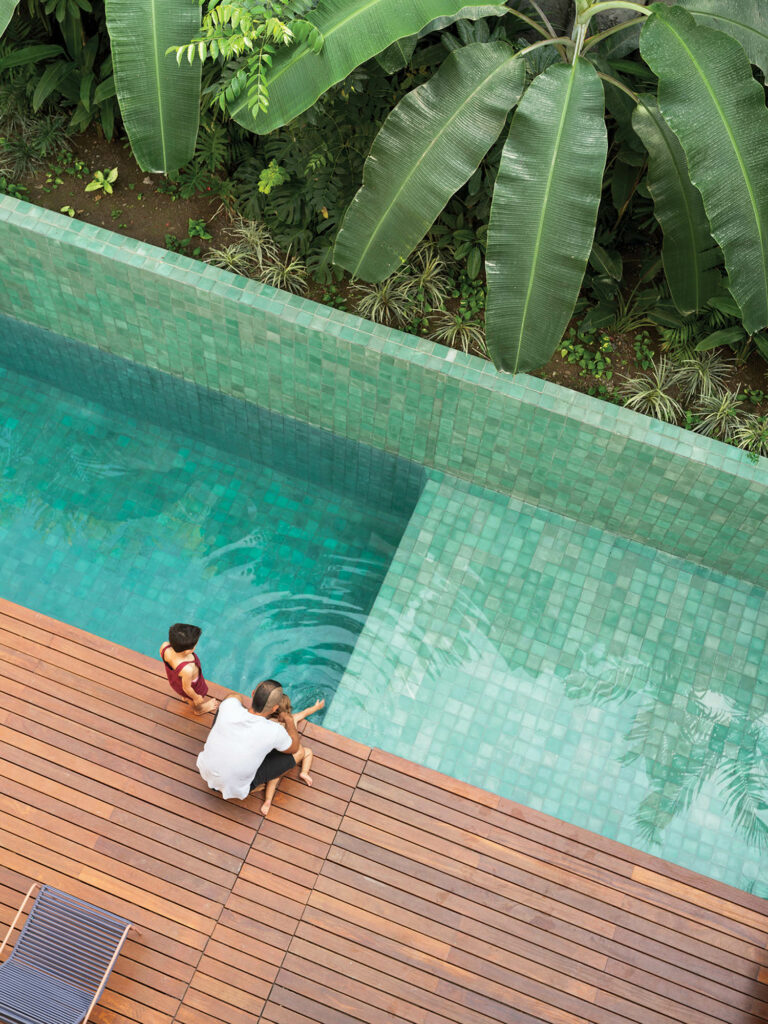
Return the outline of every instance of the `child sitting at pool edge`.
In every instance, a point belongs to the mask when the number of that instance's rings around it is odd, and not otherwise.
[[[195,715],[203,715],[216,709],[218,702],[213,698],[206,699],[208,692],[208,687],[203,675],[200,661],[194,650],[202,631],[199,626],[183,623],[174,623],[169,630],[169,640],[160,646],[160,656],[164,665],[168,681],[174,692],[192,708]]]

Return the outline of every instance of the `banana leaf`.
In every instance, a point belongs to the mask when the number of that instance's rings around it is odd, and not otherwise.
[[[764,0],[677,0],[680,6],[689,11],[698,23],[729,34],[743,46],[752,64],[760,68],[764,74],[768,76],[768,7]]]
[[[488,287],[486,322],[488,348],[496,366],[514,373],[539,367],[551,356],[573,312],[592,247],[607,149],[603,88],[593,65],[581,57],[573,65],[555,64],[534,79],[517,108],[502,154],[491,209],[486,264]]]
[[[143,171],[168,173],[188,162],[193,156],[199,121],[201,74],[201,62],[177,64],[175,55],[166,53],[168,47],[193,38],[200,30],[200,3],[192,0],[106,0],[106,15],[111,44],[117,98],[134,156]]]
[[[641,54],[659,79],[658,100],[661,113],[681,143],[686,157],[691,180],[701,194],[713,236],[723,251],[732,294],[740,306],[745,329],[751,334],[768,325],[768,174],[768,114],[763,87],[754,80],[750,64],[741,46],[728,35],[696,24],[692,16],[679,7],[666,7],[655,3],[641,35]]]
[[[429,81],[408,94],[388,116],[373,144],[364,168],[363,183],[348,209],[336,243],[334,260],[353,274],[370,281],[380,281],[395,270],[419,242],[452,195],[469,179],[502,131],[510,108],[517,103],[524,85],[525,66],[508,43],[472,44],[452,53]]]
[[[376,60],[387,74],[393,74],[405,67],[412,56],[418,41],[418,35],[414,34],[398,40],[393,43],[380,53],[376,55]]]
[[[39,62],[64,53],[61,46],[54,44],[37,44],[13,50],[0,60],[0,70]]]
[[[419,33],[419,39],[435,31],[440,31],[460,20],[478,20],[493,17],[502,17],[512,12],[502,3],[501,5],[492,5],[470,6],[464,7],[455,14],[440,17],[427,24]]]
[[[0,36],[4,32],[11,19],[18,4],[18,0],[0,0]]]
[[[721,253],[712,238],[701,195],[691,183],[684,151],[678,140],[663,118],[653,94],[641,94],[632,117],[633,127],[647,148],[649,158],[648,187],[654,202],[655,215],[663,231],[662,258],[666,277],[675,306],[683,315],[700,311],[708,300],[722,289],[721,276],[716,268],[721,259]]]
[[[248,106],[246,90],[230,110],[231,116],[246,129],[261,134],[266,134],[287,123],[314,104],[321,95],[367,60],[381,53],[395,41],[418,32],[429,22],[442,15],[454,14],[463,8],[461,0],[334,0],[320,0],[316,9],[306,15],[324,35],[323,49],[317,54],[304,44],[281,50],[275,57],[266,81],[269,93],[269,110],[253,116]]]

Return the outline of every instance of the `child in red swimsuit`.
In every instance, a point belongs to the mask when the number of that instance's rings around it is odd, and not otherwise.
[[[200,627],[188,624],[176,623],[169,628],[169,641],[161,646],[160,653],[171,688],[187,703],[191,705],[196,715],[202,715],[215,710],[218,702],[212,698],[206,700],[208,688],[202,672],[200,661],[194,649],[201,634]]]

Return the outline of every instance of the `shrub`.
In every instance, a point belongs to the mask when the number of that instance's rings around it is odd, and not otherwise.
[[[356,303],[355,310],[360,316],[385,325],[401,327],[407,323],[414,306],[408,285],[401,273],[396,273],[379,282],[371,283],[359,283],[355,290]]]
[[[708,399],[715,395],[721,395],[726,389],[726,382],[733,370],[733,363],[713,352],[707,353],[695,353],[681,360],[673,374],[673,379],[685,400],[692,400],[697,398]]]
[[[431,337],[452,347],[460,348],[467,353],[474,352],[488,358],[484,329],[479,322],[468,320],[460,314],[455,314],[445,311],[441,311],[433,317],[437,328],[431,332]]]
[[[625,406],[641,413],[672,423],[677,422],[681,416],[683,411],[679,402],[669,392],[674,383],[674,372],[666,358],[660,358],[650,374],[626,379],[619,387],[619,392],[623,396]]]
[[[278,254],[274,259],[264,262],[259,271],[259,279],[270,286],[296,294],[302,295],[306,293],[308,284],[308,273],[305,262],[299,257],[292,255],[290,250],[284,254]]]
[[[700,418],[698,423],[694,426],[694,430],[706,436],[730,443],[735,440],[737,431],[744,426],[745,415],[742,411],[743,397],[738,390],[717,394],[701,399],[696,409],[696,413]]]

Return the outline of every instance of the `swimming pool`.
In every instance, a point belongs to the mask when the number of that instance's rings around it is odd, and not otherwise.
[[[333,695],[421,487],[424,472],[411,464],[159,373],[20,324],[12,331],[16,343],[5,344],[0,382],[0,594],[154,657],[171,621],[192,621],[204,627],[199,649],[205,672],[215,681],[247,693],[262,678],[280,677],[297,705]]]
[[[283,677],[298,700],[333,694],[325,722],[331,728],[735,885],[766,895],[768,815],[768,600],[760,585],[578,519],[311,428],[248,403],[15,323],[12,346],[7,323],[3,338],[0,528],[0,588],[6,596],[154,656],[168,617],[197,619],[205,629],[200,651],[210,677],[245,691],[262,675]],[[428,410],[460,455],[478,443],[445,390]],[[520,476],[553,472],[536,438],[521,462]],[[696,533],[715,527],[680,514],[672,501],[658,513]],[[648,478],[622,477],[622,500],[639,505]],[[728,504],[732,479],[722,474],[720,524],[739,520]],[[671,495],[680,498],[681,459],[663,477]],[[394,382],[391,419],[397,427],[396,399],[411,412]],[[644,471],[652,456],[641,451],[637,467]]]

